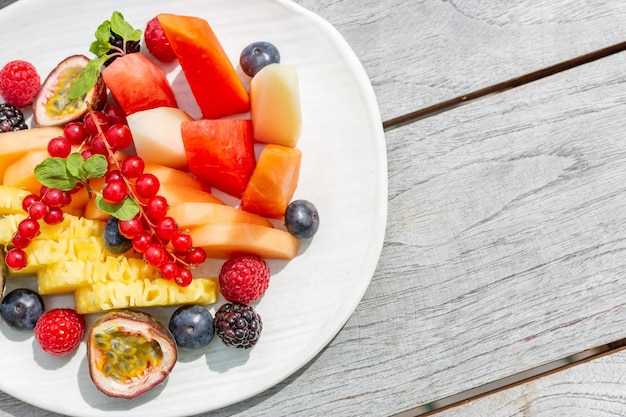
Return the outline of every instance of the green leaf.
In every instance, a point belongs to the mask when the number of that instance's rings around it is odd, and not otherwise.
[[[101,194],[98,194],[95,200],[96,206],[101,210],[115,217],[120,220],[129,220],[136,216],[139,212],[139,207],[136,201],[129,196],[120,204],[111,204],[107,202],[103,199]]]
[[[83,164],[84,160],[82,156],[79,152],[74,152],[67,156],[66,165],[66,169],[69,174],[75,177],[81,177],[81,168]]]
[[[34,168],[34,172],[35,176],[40,183],[50,188],[57,188],[66,191],[72,190],[78,182],[75,176],[68,174],[66,161],[64,158],[52,157],[47,158]]]
[[[111,30],[123,38],[125,42],[128,41],[139,41],[141,38],[142,31],[138,29],[134,29],[129,23],[125,21],[123,16],[119,11],[114,11],[111,18]]]
[[[81,72],[79,77],[73,86],[69,93],[69,98],[74,99],[84,97],[89,90],[96,84],[100,75],[100,71],[103,64],[108,58],[110,56],[104,55],[103,57],[92,59]]]
[[[109,41],[111,29],[111,21],[106,20],[100,24],[94,34],[96,41],[101,44],[109,44]],[[95,55],[100,56],[100,53]]]
[[[104,176],[107,172],[108,167],[108,163],[106,157],[99,154],[95,154],[90,157],[82,163],[82,167],[81,168],[84,176],[82,176],[83,179],[100,178]]]

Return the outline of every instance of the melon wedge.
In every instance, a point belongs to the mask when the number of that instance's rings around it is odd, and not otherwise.
[[[47,149],[40,149],[29,152],[10,164],[4,171],[3,184],[8,186],[25,189],[34,194],[38,194],[41,187],[41,183],[39,183],[34,174],[34,168],[49,156]]]
[[[36,150],[47,149],[50,139],[63,135],[63,129],[59,127],[42,127],[2,133],[0,140],[0,178],[4,178],[4,173],[9,164],[23,156],[27,153]]]
[[[127,116],[128,125],[133,136],[133,142],[137,153],[144,161],[180,169],[186,169],[187,165],[185,150],[181,136],[181,122],[193,120],[187,113],[180,109],[171,107],[158,107],[140,111]]]
[[[252,78],[250,87],[251,107],[251,114],[255,140],[264,143],[273,143],[291,147],[295,147],[300,137],[302,126],[302,121],[298,74],[295,67],[277,63],[273,63],[263,68]]]
[[[105,83],[113,96],[128,116],[139,111],[160,107],[178,107],[171,87],[163,70],[141,53],[131,53],[117,58],[101,72]]]
[[[267,227],[273,227],[272,223],[267,219],[261,216],[256,215],[228,205],[220,204],[196,202],[186,202],[178,204],[169,207],[168,215],[175,219],[180,228],[189,228],[209,224],[223,224],[244,223],[255,224]]]
[[[215,33],[207,21],[197,17],[168,14],[158,14],[157,17],[177,57],[194,96],[204,118],[213,119],[249,111],[249,96],[234,67],[230,61]]]
[[[181,133],[190,172],[210,185],[233,196],[240,198],[256,165],[252,129],[252,122],[248,119],[219,119],[217,120],[198,120],[181,123]]]
[[[283,218],[286,209],[295,191],[298,184],[302,153],[299,149],[275,144],[267,144],[259,156],[256,167],[242,196],[241,209],[267,217],[277,219]]]
[[[299,241],[289,233],[283,230],[254,224],[238,223],[231,224],[211,224],[190,228],[189,233],[195,246],[202,247],[210,258],[221,258],[226,259],[239,254],[254,254],[267,259],[275,259],[288,260],[293,258],[297,255],[299,248]]]

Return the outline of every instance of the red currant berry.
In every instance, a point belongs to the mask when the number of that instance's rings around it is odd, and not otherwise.
[[[187,253],[187,262],[191,265],[199,265],[203,263],[206,259],[207,257],[206,253],[203,248],[198,247],[194,247],[188,252]]]
[[[143,173],[145,166],[143,159],[137,156],[130,156],[125,159],[122,163],[121,169],[123,174],[128,178],[137,178]]]
[[[63,221],[64,217],[64,214],[62,210],[58,207],[54,207],[50,208],[47,214],[43,217],[43,221],[47,224],[50,225],[54,225],[59,223]]]
[[[31,218],[26,218],[21,220],[17,228],[17,233],[22,236],[28,239],[32,239],[36,237],[40,230],[40,226],[39,222]]]
[[[44,202],[40,201],[36,201],[31,204],[28,210],[28,213],[30,217],[36,220],[42,219],[46,214],[48,212],[48,208],[46,204]]]
[[[64,137],[59,136],[54,138],[50,140],[47,146],[48,153],[52,157],[67,158],[71,151],[71,145],[69,140]]]
[[[105,176],[105,182],[118,181],[123,181],[123,177],[122,173],[119,170],[115,169],[107,172]]]
[[[6,253],[5,260],[6,265],[10,268],[14,270],[19,270],[23,268],[27,265],[27,256],[25,252],[21,249],[17,248],[12,248]]]
[[[135,217],[128,220],[118,221],[118,227],[121,234],[128,239],[132,239],[139,235],[139,233],[144,230],[142,221],[139,217]]]
[[[158,179],[155,175],[148,173],[143,173],[136,179],[135,184],[136,192],[140,197],[145,198],[149,198],[155,196],[160,188],[160,184]]]
[[[132,243],[134,250],[142,254],[152,242],[153,244],[153,237],[149,232],[143,231],[136,236],[132,239]]]
[[[72,145],[79,145],[83,143],[86,138],[86,134],[84,126],[81,122],[71,122],[66,124],[64,128],[64,135]]]
[[[123,181],[119,180],[114,180],[106,183],[102,190],[102,197],[107,203],[112,204],[121,204],[128,195],[128,191],[126,185]]]
[[[145,260],[151,265],[155,267],[159,267],[166,259],[166,251],[161,245],[157,244],[149,244],[143,253]]]
[[[65,193],[59,189],[55,188],[49,188],[42,197],[43,202],[50,207],[60,207],[64,205],[65,201]]]
[[[23,200],[22,201],[22,207],[24,211],[28,211],[29,207],[36,201],[37,201],[41,200],[39,196],[34,194],[30,194],[26,196],[25,196]]]
[[[45,195],[49,188],[46,186],[42,185],[39,190],[39,197],[41,198]]]
[[[192,274],[190,270],[184,267],[179,267],[178,269],[178,273],[175,279],[175,281],[179,286],[184,287],[189,286],[191,283],[193,278]]]
[[[123,124],[116,124],[109,127],[106,131],[105,137],[108,143],[112,150],[120,150],[126,148],[132,144],[132,134],[129,127]]]
[[[16,248],[23,249],[29,246],[32,240],[28,238],[19,234],[20,233],[16,233],[13,237],[11,241],[12,245]]]
[[[160,268],[160,273],[163,278],[169,280],[174,280],[176,277],[178,273],[178,267],[174,261],[166,261],[161,264]]]
[[[167,216],[157,221],[156,225],[155,230],[156,235],[163,240],[167,241],[171,239],[176,233],[178,229],[178,227],[175,221],[172,217]]]
[[[82,156],[84,160],[88,160],[89,158],[95,154],[95,152],[90,148],[88,148],[81,151],[81,156]]]
[[[160,220],[167,215],[168,207],[167,200],[162,196],[157,195],[148,199],[145,206],[145,211],[147,215],[151,220],[155,222]]]
[[[185,233],[176,232],[171,239],[171,244],[175,251],[184,252],[188,252],[192,247],[192,240],[191,236]]]
[[[92,117],[92,113],[87,113],[83,119],[84,128],[87,133],[91,135],[95,135],[99,133],[97,127],[98,124],[103,132],[107,130],[109,126],[109,121],[107,116],[103,113],[99,111],[94,111],[93,114],[95,118]]]
[[[63,191],[63,202],[62,207],[64,207],[70,205],[72,201],[72,197],[71,196],[74,192],[74,190],[70,190],[72,191]],[[80,184],[81,186],[83,185],[81,184]],[[77,186],[79,185],[78,183]]]
[[[124,111],[120,106],[107,104],[103,110],[103,112],[107,117],[109,121],[110,125],[120,124],[127,125],[127,120],[126,115]]]
[[[103,135],[97,134],[96,135],[92,137],[91,145],[91,149],[94,154],[98,154],[106,156],[108,155],[108,151],[105,142]]]

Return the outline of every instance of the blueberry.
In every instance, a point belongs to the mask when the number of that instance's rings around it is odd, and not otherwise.
[[[0,304],[0,315],[9,326],[21,329],[29,330],[34,329],[37,321],[44,311],[44,306],[42,298],[37,292],[24,288],[19,288],[8,293],[4,298]]]
[[[270,64],[280,62],[280,55],[278,49],[272,44],[268,42],[254,42],[244,48],[241,53],[240,58],[240,64],[241,68],[246,75],[252,77],[264,67]]]
[[[168,327],[174,338],[178,347],[185,349],[198,349],[205,346],[212,340],[214,333],[213,319],[210,312],[204,307],[197,305],[186,305],[178,308],[171,316]]]
[[[297,238],[302,239],[308,239],[314,236],[319,227],[319,216],[318,211],[314,204],[306,200],[295,200],[290,203],[286,210],[284,218],[284,224],[288,231]]]
[[[112,216],[110,216],[107,221],[103,233],[103,242],[105,247],[110,253],[117,254],[122,254],[128,251],[132,246],[132,241],[121,234],[118,225],[118,219]]]

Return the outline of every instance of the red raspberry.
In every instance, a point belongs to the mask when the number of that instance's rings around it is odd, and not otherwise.
[[[155,58],[164,63],[172,62],[177,58],[172,48],[158,19],[154,16],[147,24],[144,34],[144,41],[149,51]]]
[[[34,330],[36,339],[44,351],[54,355],[64,355],[73,351],[79,344],[85,332],[85,322],[83,316],[79,314],[74,310],[69,308],[57,308],[44,312],[37,322]]]
[[[8,63],[0,70],[0,93],[4,98],[6,103],[18,107],[24,107],[32,104],[40,88],[40,77],[33,65],[28,62],[20,60],[16,60]]]
[[[231,302],[236,302],[246,304],[256,301],[263,295],[269,285],[270,271],[268,265],[262,258],[252,255],[241,255],[228,260],[222,266],[219,276],[219,280],[220,290],[225,299]]]

